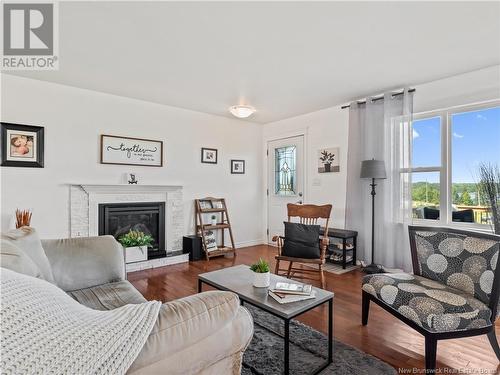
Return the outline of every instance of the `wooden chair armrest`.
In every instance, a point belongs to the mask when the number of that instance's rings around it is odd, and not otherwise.
[[[328,237],[323,237],[320,242],[320,247],[321,251],[320,254],[320,259],[324,260],[326,258],[326,254],[329,244],[330,241]]]
[[[281,252],[283,245],[284,237],[277,235],[276,235],[272,237],[272,241],[275,242],[276,242],[278,249],[278,256],[282,255],[281,254]]]

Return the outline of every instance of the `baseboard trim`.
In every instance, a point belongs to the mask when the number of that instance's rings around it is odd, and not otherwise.
[[[266,244],[266,240],[264,239],[258,239],[254,240],[246,241],[235,243],[236,249],[245,247],[261,245]]]

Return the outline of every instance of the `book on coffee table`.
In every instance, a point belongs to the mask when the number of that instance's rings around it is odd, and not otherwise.
[[[312,291],[312,285],[304,284],[300,284],[281,282],[277,282],[275,286],[272,290],[275,293],[286,294],[306,296],[310,295]]]
[[[314,299],[316,296],[316,292],[312,291],[310,295],[298,295],[290,294],[275,292],[273,290],[269,290],[268,293],[273,299],[275,299],[278,303],[283,304],[302,301],[310,299]]]

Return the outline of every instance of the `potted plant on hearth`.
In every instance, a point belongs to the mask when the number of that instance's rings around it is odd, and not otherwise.
[[[124,248],[125,252],[125,263],[129,263],[143,261],[147,260],[148,250],[147,252],[148,246],[152,246],[153,240],[152,236],[148,235],[143,232],[139,231],[130,230],[128,233],[118,238],[118,240]]]
[[[268,262],[260,258],[258,262],[250,266],[251,271],[254,273],[254,277],[253,286],[258,287],[268,287],[270,284],[270,275],[269,266]]]
[[[331,153],[326,150],[322,150],[324,151],[321,151],[320,161],[323,163],[325,172],[330,172],[331,170],[331,165],[335,158],[335,154]]]

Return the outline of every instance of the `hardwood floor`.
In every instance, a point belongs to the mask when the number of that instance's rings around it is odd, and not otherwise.
[[[362,274],[359,270],[340,275],[325,272],[326,289],[335,292],[334,307],[334,334],[337,339],[381,359],[398,369],[422,369],[424,365],[424,340],[422,336],[374,304],[370,305],[370,313],[368,325],[364,327],[361,324],[361,294],[360,289]],[[236,257],[214,258],[209,261],[197,261],[150,270],[129,273],[128,279],[146,298],[160,300],[164,302],[197,293],[197,274],[240,264],[250,264],[260,257],[266,259],[274,266],[275,247],[262,245],[239,249]],[[499,374],[500,365],[485,335],[472,338],[438,341],[438,366],[442,369],[442,373],[457,374]],[[300,321],[326,333],[326,307],[320,307],[301,316]],[[496,336],[500,338],[500,322],[496,322]]]

